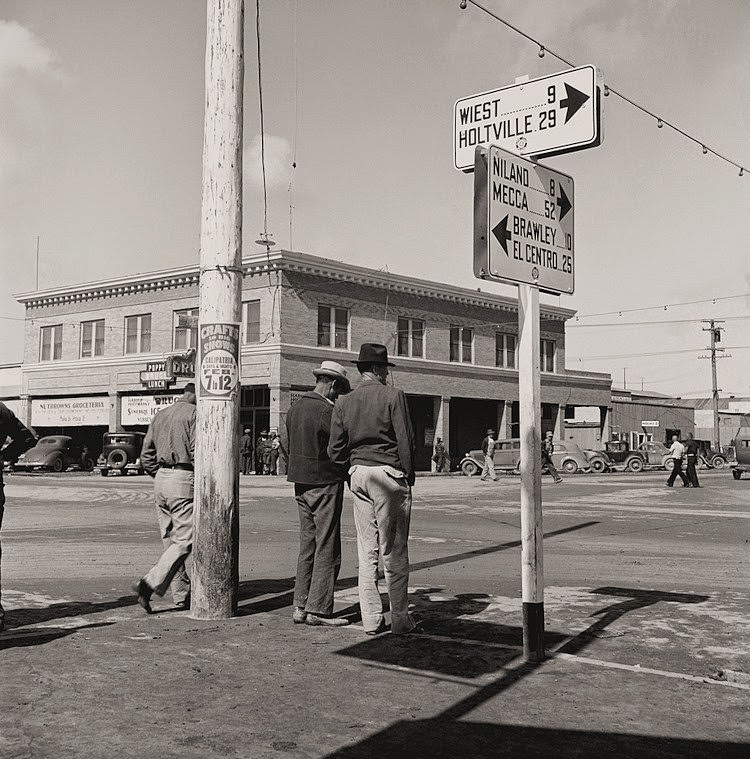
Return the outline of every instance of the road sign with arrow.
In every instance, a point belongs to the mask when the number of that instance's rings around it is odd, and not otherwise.
[[[474,167],[475,195],[475,210],[474,273],[478,278],[534,285],[545,291],[572,294],[574,290],[574,182],[572,177],[494,146],[477,148]]]
[[[458,100],[454,108],[454,164],[457,169],[471,171],[474,164],[474,149],[480,145],[497,145],[520,155],[541,157],[570,152],[599,145],[601,141],[600,116],[600,96],[595,67],[588,65],[540,78],[530,80]]]

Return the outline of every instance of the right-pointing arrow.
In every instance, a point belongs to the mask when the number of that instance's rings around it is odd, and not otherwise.
[[[560,186],[559,184],[560,196],[556,201],[559,208],[559,219],[561,222],[565,215],[572,209],[572,205],[565,192],[561,184]]]
[[[567,98],[560,100],[560,108],[567,108],[565,120],[566,125],[573,115],[590,99],[588,95],[566,83],[564,84],[567,94]]]
[[[507,256],[509,256],[507,242],[511,236],[511,232],[507,231],[508,215],[507,215],[493,228],[492,232],[503,248]]]

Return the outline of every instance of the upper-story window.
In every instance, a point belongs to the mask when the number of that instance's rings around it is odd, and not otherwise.
[[[179,310],[173,312],[173,350],[187,350],[193,348],[197,349],[198,339],[198,316],[199,312],[198,308],[192,308]]]
[[[40,361],[45,361],[58,360],[62,358],[62,324],[41,327],[40,342]]]
[[[473,363],[473,328],[463,327],[455,325],[451,325],[450,330],[450,361],[454,362]]]
[[[424,321],[416,319],[403,318],[399,318],[397,326],[397,355],[424,358]]]
[[[80,323],[80,358],[86,358],[100,356],[104,355],[104,342],[105,322],[104,318],[99,320],[85,321]]]
[[[151,314],[143,314],[139,315],[129,316],[125,318],[125,354],[146,353],[151,352]]]
[[[349,347],[349,324],[350,314],[349,309],[325,305],[318,305],[318,325],[317,342],[318,346],[346,349]]]
[[[540,370],[544,372],[555,372],[555,359],[556,345],[555,341],[542,339],[540,342]]]
[[[242,303],[243,344],[260,342],[260,300],[253,300]]]
[[[517,367],[516,356],[517,340],[515,335],[504,333],[496,332],[495,339],[495,363],[497,367],[511,368],[514,369]]]

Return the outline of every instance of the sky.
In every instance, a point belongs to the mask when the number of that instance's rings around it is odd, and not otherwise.
[[[537,0],[482,0],[483,5],[576,65],[595,64],[608,85],[749,170],[740,178],[737,170],[611,94],[602,100],[603,144],[542,162],[575,178],[575,294],[541,298],[579,312],[568,324],[567,368],[612,373],[614,386],[685,396],[707,396],[711,389],[710,361],[699,359],[709,341],[700,319],[726,319],[721,343],[731,357],[717,363],[722,394],[750,395],[750,250],[747,227],[750,205],[750,45],[750,4],[743,0]],[[260,0],[261,54],[268,187],[267,228],[280,247],[394,272],[515,296],[514,286],[475,280],[472,273],[473,178],[453,168],[453,106],[457,99],[510,84],[519,76],[541,77],[568,67],[470,4],[462,11],[457,0]],[[199,0],[0,0],[0,364],[21,361],[23,312],[13,294],[43,289],[199,262],[206,2]],[[244,142],[244,247],[247,254],[263,250],[253,243],[265,226],[260,164],[259,94],[254,0],[246,1]]]

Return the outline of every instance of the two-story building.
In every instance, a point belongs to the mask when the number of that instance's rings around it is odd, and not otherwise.
[[[477,448],[487,427],[494,427],[502,438],[518,436],[517,302],[514,298],[398,275],[295,252],[277,251],[243,258],[241,377],[241,422],[256,436],[261,430],[279,428],[294,397],[314,385],[313,369],[325,359],[351,363],[363,341],[386,343],[395,365],[391,380],[406,392],[419,444],[418,467],[428,470],[435,436],[445,440],[455,463],[467,449]],[[199,269],[194,265],[102,281],[17,295],[26,310],[25,343],[19,415],[41,433],[68,433],[84,438],[93,451],[101,444],[101,433],[121,429],[144,430],[156,410],[176,397],[175,392],[186,380],[182,379],[159,391],[143,385],[166,357],[196,347]],[[608,374],[568,371],[565,366],[565,323],[575,312],[558,306],[541,305],[542,425],[563,437],[565,421],[576,406],[597,407],[604,439],[608,439],[611,379]]]

